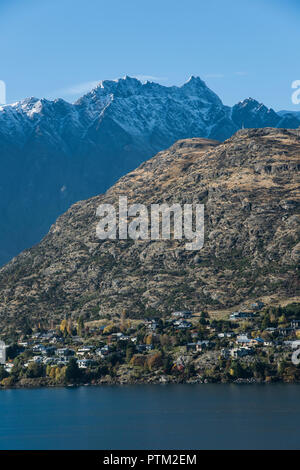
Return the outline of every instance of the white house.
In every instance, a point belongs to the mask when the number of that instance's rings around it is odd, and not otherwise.
[[[79,360],[78,361],[78,367],[82,369],[85,369],[92,366],[93,365],[93,361],[88,359],[81,359]]]
[[[15,364],[10,363],[6,363],[4,366],[5,371],[9,373],[11,373],[12,369],[14,365]]]

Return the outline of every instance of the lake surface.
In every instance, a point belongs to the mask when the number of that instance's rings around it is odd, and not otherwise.
[[[0,449],[191,449],[300,449],[300,385],[289,384],[259,385],[238,385],[205,384],[201,385],[162,385],[114,386],[20,390],[0,390]]]

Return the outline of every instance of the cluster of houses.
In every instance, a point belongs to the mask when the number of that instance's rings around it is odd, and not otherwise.
[[[249,355],[254,355],[257,347],[270,347],[278,345],[279,343],[284,347],[293,349],[300,348],[300,340],[295,340],[275,342],[275,341],[266,340],[258,336],[254,338],[249,338],[247,334],[240,334],[236,335],[235,342],[235,346],[231,349],[222,349],[221,353],[223,357],[228,358],[228,357],[239,358]],[[300,328],[300,321],[296,320],[291,322],[291,326],[289,329],[288,327],[289,333],[293,333]],[[278,332],[279,335],[283,336],[282,328],[267,328],[265,331],[272,334],[273,333]],[[231,338],[235,336],[233,332],[228,333],[222,333],[218,334],[218,337],[226,337]]]
[[[193,315],[191,311],[185,310],[181,310],[183,311],[177,311],[172,313],[171,316],[172,319],[171,322],[173,326],[179,329],[184,329],[193,328],[193,324],[186,319],[190,319]]]
[[[253,312],[252,312],[236,311],[238,312],[233,312],[230,316],[230,320],[234,320],[249,319],[253,319],[255,315]]]
[[[80,369],[87,369],[93,367],[101,360],[105,360],[110,353],[117,348],[122,349],[119,342],[127,342],[133,344],[137,353],[147,353],[154,349],[155,345],[138,339],[137,331],[133,329],[126,334],[120,331],[103,335],[104,325],[90,330],[90,335],[84,339],[78,336],[71,336],[66,339],[54,329],[44,332],[34,332],[28,340],[19,340],[18,345],[25,351],[29,352],[27,361],[23,367],[28,367],[32,362],[45,365],[66,366],[71,358],[75,358]],[[255,326],[250,330],[251,338],[246,334],[241,334],[238,324],[238,320],[250,319],[255,320],[257,313],[265,305],[259,301],[250,306],[254,311],[237,311],[229,315],[232,331],[218,332],[207,323],[206,328],[209,333],[207,337],[199,336],[199,317],[195,318],[191,311],[187,310],[175,311],[164,321],[163,333],[168,332],[173,335],[175,331],[190,330],[188,334],[189,341],[185,344],[187,351],[192,354],[199,354],[211,349],[219,348],[221,355],[225,358],[238,358],[256,354],[257,348],[262,348],[276,346],[276,341],[265,340],[258,335],[254,336]],[[269,338],[274,332],[276,338],[281,337],[280,346],[293,349],[300,346],[300,340],[296,340],[295,330],[300,330],[300,320],[291,320],[289,327],[265,328]],[[142,324],[147,333],[153,337],[161,333],[161,321],[154,319],[145,319]],[[6,361],[5,346],[0,340],[0,364],[3,364],[7,372],[11,371],[13,365],[12,361]],[[95,344],[85,344],[94,336],[101,336],[101,340],[94,341]]]
[[[241,310],[231,313],[229,319],[230,317],[230,320],[252,319],[255,317],[255,312],[257,312],[261,310],[265,305],[263,302],[259,301],[258,302],[252,303],[251,306],[252,311],[247,311]]]

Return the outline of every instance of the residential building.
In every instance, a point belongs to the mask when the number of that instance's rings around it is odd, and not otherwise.
[[[238,348],[235,348],[230,351],[231,356],[234,358],[238,358],[243,357],[249,355],[250,355],[254,352],[253,351],[250,347],[242,347]]]

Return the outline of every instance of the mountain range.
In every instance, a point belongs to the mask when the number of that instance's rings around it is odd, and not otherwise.
[[[192,77],[181,87],[168,87],[152,82],[142,83],[134,78],[126,77],[115,81],[107,80],[99,83],[97,87],[73,104],[60,99],[52,101],[44,99],[30,98],[13,104],[0,107],[0,152],[1,162],[0,185],[0,215],[1,221],[0,244],[0,265],[5,263],[22,250],[40,241],[56,218],[75,202],[104,192],[123,175],[160,151],[167,148],[179,139],[200,137],[225,141],[241,128],[276,127],[298,128],[300,124],[298,117],[292,114],[281,115],[250,98],[243,101],[232,107],[225,106],[217,95],[198,77]]]
[[[59,218],[39,244],[23,252],[0,270],[0,325],[2,330],[20,328],[28,322],[33,325],[43,322],[58,321],[68,315],[74,319],[81,314],[86,321],[119,314],[125,309],[130,319],[169,314],[173,309],[188,309],[198,313],[203,307],[217,310],[240,305],[248,301],[261,300],[268,304],[273,300],[292,299],[299,295],[300,290],[298,273],[300,254],[299,232],[300,218],[299,170],[300,138],[296,130],[266,128],[260,129],[241,130],[223,143],[211,139],[195,138],[178,141],[167,150],[161,152],[122,178],[104,194],[77,203]],[[99,240],[96,235],[96,226],[99,221],[95,211],[100,204],[117,204],[121,195],[128,196],[128,204],[143,203],[149,208],[151,204],[202,203],[205,207],[205,240],[202,250],[190,251],[185,248],[186,240]]]
[[[295,118],[300,119],[300,111],[280,110],[282,111],[278,111],[277,114],[282,117],[283,116],[290,115],[292,117],[297,117]]]

